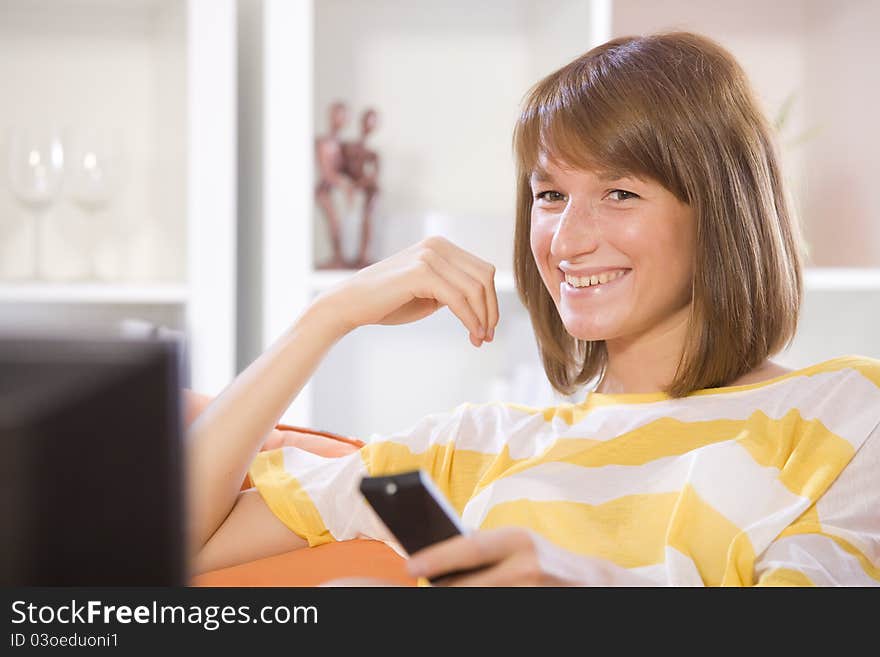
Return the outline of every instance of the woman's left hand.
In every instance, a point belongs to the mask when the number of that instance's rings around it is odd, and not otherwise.
[[[444,573],[479,568],[477,571],[445,578],[435,583],[444,586],[651,586],[655,584],[605,559],[580,555],[558,547],[534,532],[520,528],[509,527],[489,530],[482,530],[450,539],[423,549],[411,556],[407,565],[410,575],[429,578],[442,578]]]

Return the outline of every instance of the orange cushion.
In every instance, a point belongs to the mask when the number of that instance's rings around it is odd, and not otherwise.
[[[390,581],[403,586],[416,586],[418,581],[407,573],[404,560],[389,547],[380,541],[361,539],[330,543],[310,548],[304,548],[238,565],[197,575],[192,580],[191,584],[195,586],[315,586],[333,579],[345,577],[367,577]]]
[[[304,548],[241,564],[196,575],[191,580],[192,586],[314,586],[334,579],[346,577],[369,577],[394,582],[406,586],[415,586],[418,582],[406,572],[404,559],[381,541],[360,539],[326,544],[311,548]],[[363,441],[309,428],[279,424],[262,447],[262,451],[287,446],[293,446],[327,457],[337,457],[352,453],[364,445]],[[213,399],[185,389],[184,394],[185,420],[188,427]],[[241,489],[252,487],[250,479],[247,475]]]

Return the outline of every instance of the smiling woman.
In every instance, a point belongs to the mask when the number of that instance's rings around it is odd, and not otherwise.
[[[667,389],[676,397],[703,388],[730,384],[760,368],[778,374],[779,369],[766,361],[794,337],[802,294],[800,235],[782,179],[771,127],[760,111],[744,72],[731,55],[715,43],[697,35],[680,33],[639,38],[619,38],[600,46],[543,79],[530,92],[515,131],[518,195],[514,270],[521,297],[531,315],[547,374],[556,389],[569,394],[604,370],[602,388]],[[563,276],[614,270],[627,272],[614,286],[574,292]],[[633,378],[632,372],[644,371],[645,356],[657,366],[657,374]],[[675,346],[658,357],[657,343]]]
[[[792,338],[802,297],[799,233],[783,187],[772,135],[737,62],[715,42],[686,32],[617,39],[596,48],[540,81],[527,97],[514,136],[518,175],[514,257],[517,291],[529,311],[549,382],[566,395],[599,374],[603,378],[581,403],[535,408],[510,403],[464,404],[389,436],[375,436],[356,452],[331,460],[289,446],[255,453],[334,342],[362,325],[413,323],[446,306],[465,325],[475,348],[491,341],[499,318],[493,266],[442,238],[431,237],[363,270],[321,294],[280,339],[231,384],[194,425],[190,442],[192,545],[197,567],[226,565],[245,550],[251,557],[365,536],[395,543],[358,493],[359,479],[421,468],[432,477],[472,531],[414,554],[410,572],[433,579],[459,570],[471,572],[443,580],[452,585],[875,585],[880,583],[880,361],[846,355],[790,372],[768,360]],[[257,489],[238,493],[247,468]]]

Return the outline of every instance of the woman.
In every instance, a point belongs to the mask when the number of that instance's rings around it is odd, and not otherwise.
[[[457,569],[484,567],[450,584],[659,584],[668,585],[877,584],[880,552],[880,361],[857,357],[842,357],[790,372],[770,360],[794,335],[802,292],[800,245],[768,124],[760,112],[740,66],[716,43],[695,34],[676,33],[612,40],[539,81],[527,97],[514,137],[518,176],[514,269],[519,295],[530,313],[547,377],[565,395],[599,376],[583,402],[539,409],[507,404],[463,404],[450,412],[428,416],[406,432],[375,439],[351,456],[327,460],[290,447],[256,454],[262,442],[335,341],[361,325],[417,322],[445,305],[463,322],[475,347],[492,341],[499,317],[492,266],[442,238],[430,238],[361,271],[318,297],[275,344],[234,381],[198,420],[190,433],[191,550],[199,572],[304,546],[364,536],[389,539],[356,491],[360,475],[426,468],[475,532],[426,549],[409,560],[411,573],[431,577]],[[239,494],[239,484],[249,467],[257,488]]]

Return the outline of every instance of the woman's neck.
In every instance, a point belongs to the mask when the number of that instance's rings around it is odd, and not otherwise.
[[[608,358],[606,370],[596,390],[600,393],[648,393],[661,391],[672,382],[683,350],[687,331],[688,315],[688,308],[684,308],[663,323],[639,335],[606,340],[606,346]]]

